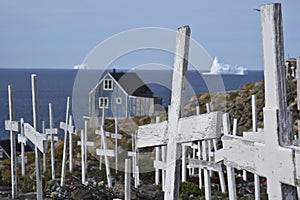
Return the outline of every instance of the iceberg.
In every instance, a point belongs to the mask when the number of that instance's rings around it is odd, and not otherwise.
[[[72,68],[75,69],[87,69],[88,67],[88,65],[86,64],[78,64],[80,65],[76,65]]]
[[[215,57],[212,64],[210,72],[204,72],[201,74],[212,75],[244,75],[248,74],[248,69],[245,68],[238,65],[239,66],[232,66],[227,64],[221,63],[219,63],[217,57]]]

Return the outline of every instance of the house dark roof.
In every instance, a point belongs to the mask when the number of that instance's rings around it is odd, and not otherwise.
[[[136,73],[130,72],[115,72],[115,69],[112,73],[111,71],[110,74],[121,86],[128,94],[129,95],[143,97],[153,97],[153,93],[149,87],[144,83]]]

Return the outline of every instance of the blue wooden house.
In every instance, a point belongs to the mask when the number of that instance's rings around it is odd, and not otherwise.
[[[94,88],[90,91],[89,96],[89,112],[90,116],[97,117],[102,117],[103,109],[106,118],[129,118],[137,116],[149,116],[153,115],[154,111],[154,105],[160,103],[160,98],[153,97],[153,93],[149,87],[144,83],[136,73],[132,72],[118,72],[114,69],[113,71],[106,74],[101,79]]]

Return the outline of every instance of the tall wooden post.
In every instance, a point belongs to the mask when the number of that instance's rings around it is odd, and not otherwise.
[[[276,3],[274,4],[269,4],[261,6],[262,35],[263,43],[264,67],[265,74],[264,78],[265,82],[265,105],[264,128],[269,138],[274,138],[274,140],[266,140],[266,145],[272,146],[272,147],[277,145],[284,146],[290,145],[293,139],[293,135],[288,113],[286,94],[286,78],[284,60],[284,51],[283,34],[282,21],[281,4]],[[295,192],[290,192],[292,186],[276,183],[272,179],[278,177],[267,177],[268,185],[273,184],[273,187],[268,187],[269,199],[278,199],[282,198],[287,194],[294,196]],[[276,112],[272,113],[277,116],[271,116],[281,121],[277,123],[278,127],[278,131],[270,133],[272,132],[274,124],[268,122],[270,118],[267,118],[267,114],[271,114],[270,112],[266,113],[266,110],[275,108],[278,112],[278,117]],[[279,141],[274,141],[277,137]]]
[[[281,4],[277,3],[273,4],[269,4],[261,6],[262,33],[263,44],[264,66],[264,71],[269,73],[264,73],[265,87],[265,106],[266,108],[270,107],[277,108],[279,112],[279,119],[282,121],[279,124],[279,134],[278,132],[279,144],[282,146],[286,146],[291,144],[293,137],[289,123],[289,118],[287,109],[286,88],[286,80],[284,60],[283,28],[282,27]]]
[[[16,163],[17,165],[16,154],[16,143],[15,134],[13,131],[12,125],[11,127],[10,130],[10,138],[11,156],[11,172],[12,190],[12,198],[14,199],[17,195],[17,170]],[[11,125],[14,120],[14,116],[13,97],[13,90],[11,85],[8,86],[8,91],[9,109],[9,118]]]
[[[68,140],[68,131],[66,130],[68,130],[67,126],[68,127],[69,118],[70,114],[70,97],[67,97],[67,101],[66,114],[66,123],[65,121],[66,126],[64,130],[64,140],[63,157],[62,163],[61,180],[61,186],[64,186],[66,171],[67,152]]]
[[[50,146],[51,150],[51,166],[52,176],[52,180],[55,180],[55,166],[54,149],[54,136],[52,132],[50,135],[51,138],[50,141],[51,148]],[[49,128],[51,132],[54,128],[53,121],[52,104],[50,102],[49,105],[49,120],[50,126]]]
[[[38,100],[37,81],[37,76],[34,74],[33,73],[31,77],[32,93],[32,98],[33,116],[33,120],[34,128],[37,132],[38,130]],[[36,172],[36,181],[37,191],[36,196],[38,200],[43,199],[42,186],[42,175],[40,162],[41,158],[41,153],[37,146],[35,144],[35,154]]]
[[[188,58],[190,35],[190,28],[186,26],[178,28],[177,32],[176,43],[176,47],[174,61],[174,68],[172,86],[171,104],[168,127],[168,135],[167,156],[166,179],[166,183],[164,197],[166,199],[179,199],[179,188],[180,168],[180,164],[181,144],[177,144],[176,140],[176,136],[178,133],[178,123],[181,113],[181,106],[183,101],[185,85],[185,77],[187,70],[188,62]]]

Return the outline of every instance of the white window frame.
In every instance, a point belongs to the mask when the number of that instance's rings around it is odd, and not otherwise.
[[[122,98],[118,97],[115,99],[116,104],[122,104]]]
[[[106,108],[106,110],[109,106],[109,98],[107,97],[99,97],[99,108]],[[102,101],[106,104],[104,105],[102,105],[101,101]]]
[[[103,89],[106,90],[113,90],[113,80],[111,79],[104,79],[103,84]]]

